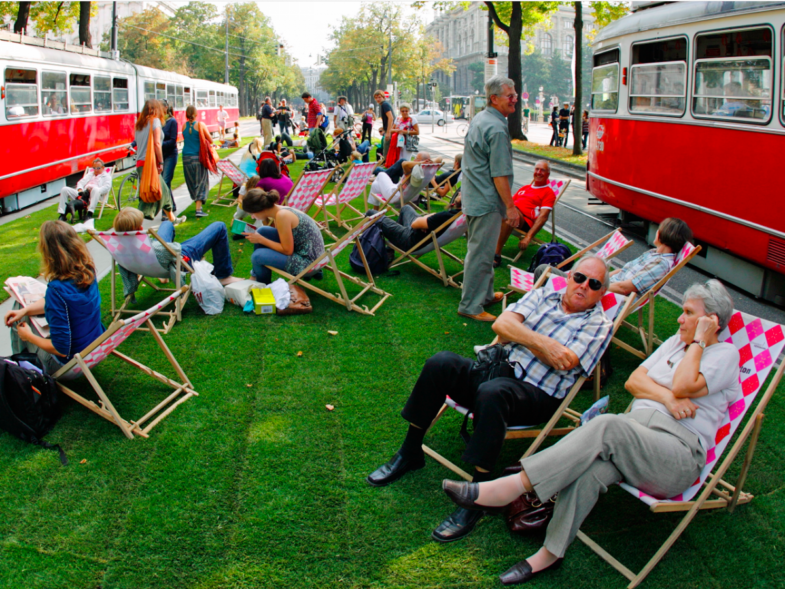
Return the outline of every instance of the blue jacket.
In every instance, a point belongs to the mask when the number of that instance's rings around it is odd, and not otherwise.
[[[45,300],[45,318],[49,324],[51,340],[56,350],[66,357],[55,356],[60,362],[65,363],[99,337],[105,330],[101,322],[101,300],[96,279],[85,289],[78,288],[73,281],[52,280],[48,283]]]
[[[162,154],[165,159],[178,153],[177,145],[178,125],[177,120],[173,117],[166,121],[163,127]]]

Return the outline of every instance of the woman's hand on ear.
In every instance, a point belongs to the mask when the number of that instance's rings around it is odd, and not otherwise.
[[[716,314],[708,315],[699,318],[695,333],[695,340],[702,341],[716,334],[719,328],[719,322]]]

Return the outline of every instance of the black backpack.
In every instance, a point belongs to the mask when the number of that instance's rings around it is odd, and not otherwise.
[[[529,272],[534,272],[539,265],[545,264],[555,267],[573,254],[566,245],[555,242],[550,243],[546,243],[540,246],[532,260],[528,269]],[[570,264],[560,269],[564,270],[569,270],[573,264]]]
[[[373,275],[381,274],[388,271],[390,263],[394,256],[394,251],[387,246],[380,227],[377,222],[365,230],[359,239],[359,243],[363,250],[369,269]],[[356,242],[350,256],[350,265],[356,272],[364,274],[365,270],[359,250]]]
[[[53,445],[42,440],[58,421],[62,412],[55,380],[44,372],[20,366],[25,361],[41,369],[43,367],[35,354],[14,354],[9,358],[0,358],[0,428],[25,441],[50,449],[59,450],[61,463],[65,466],[68,462],[64,452],[59,445]]]

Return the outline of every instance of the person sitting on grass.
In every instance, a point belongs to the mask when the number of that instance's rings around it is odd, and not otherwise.
[[[666,218],[660,225],[654,241],[655,248],[648,251],[611,273],[611,283],[608,291],[627,296],[632,293],[643,294],[656,284],[671,270],[676,256],[687,242],[692,242],[693,236],[691,229],[683,220],[676,218]],[[535,269],[534,277],[535,282],[549,266],[541,265]],[[551,273],[560,276],[567,275],[562,271],[551,267]]]
[[[437,229],[456,215],[457,211],[448,209],[441,212],[419,216],[412,206],[404,204],[397,221],[387,216],[382,216],[377,223],[387,241],[399,249],[405,252],[414,247],[429,235],[429,233]],[[449,229],[449,225],[437,233],[437,238]],[[374,214],[373,211],[369,211],[366,216]],[[425,247],[426,243],[420,247]]]
[[[500,576],[503,585],[525,583],[541,572],[558,569],[567,550],[601,494],[614,484],[623,481],[656,498],[674,497],[689,488],[698,478],[706,462],[707,451],[714,446],[714,438],[730,404],[743,395],[739,381],[739,352],[731,343],[719,342],[718,335],[727,325],[733,313],[733,300],[719,281],[710,279],[705,285],[693,284],[684,294],[678,332],[666,341],[631,374],[624,387],[635,399],[628,414],[600,415],[570,433],[556,444],[521,460],[522,472],[493,481],[476,484],[444,480],[442,489],[460,507],[480,514],[498,512],[524,493],[533,493],[544,503],[559,493],[541,549]]]
[[[556,195],[548,184],[550,173],[550,164],[545,160],[541,160],[535,163],[533,182],[518,190],[513,197],[513,203],[522,215],[522,224],[519,229],[527,233],[520,238],[518,246],[520,250],[526,250],[534,237],[545,224],[548,219],[556,201]],[[513,227],[503,222],[494,257],[493,268],[499,267],[501,263],[501,251],[513,231]]]
[[[222,222],[213,222],[197,235],[180,243],[175,242],[175,227],[170,221],[164,221],[157,230],[158,236],[171,247],[173,251],[181,255],[186,262],[193,262],[201,260],[209,250],[213,253],[213,273],[224,286],[242,279],[232,276],[233,270],[226,225]],[[113,223],[113,228],[116,232],[139,231],[143,230],[143,215],[136,209],[125,207],[116,216]],[[171,281],[176,283],[176,257],[157,240],[152,239],[151,243],[157,259],[161,266],[169,271]],[[124,296],[134,295],[138,288],[138,275],[118,265],[123,285]]]
[[[443,405],[447,395],[474,414],[474,430],[463,454],[463,460],[474,466],[474,481],[490,481],[509,426],[538,425],[549,420],[578,378],[590,372],[609,344],[612,336],[612,323],[605,315],[599,303],[606,290],[609,279],[606,263],[595,256],[586,256],[580,260],[571,274],[564,294],[549,289],[535,289],[509,308],[493,323],[493,329],[509,351],[509,360],[517,367],[512,375],[493,378],[484,382],[472,377],[473,360],[447,351],[438,353],[427,360],[401,413],[409,425],[403,442],[394,456],[365,479],[371,486],[380,487],[393,483],[407,473],[425,467],[422,445],[427,431]],[[460,508],[449,517],[431,534],[436,541],[448,542],[460,539],[472,531],[483,513]]]
[[[45,297],[23,309],[18,308],[18,304],[5,315],[5,324],[11,328],[11,346],[14,354],[26,351],[36,355],[48,373],[53,374],[96,339],[105,331],[101,321],[101,299],[97,283],[95,265],[85,243],[71,226],[61,221],[45,221],[40,228],[38,250],[42,258],[42,275],[48,281]],[[22,322],[25,316],[42,315],[49,324],[50,338],[44,338],[35,334],[27,323]],[[141,218],[142,212],[133,209]]]
[[[239,147],[239,136],[236,132],[231,140],[228,139],[223,142],[220,147],[221,149],[230,148],[235,148]]]
[[[254,251],[251,257],[252,267],[252,279],[267,284],[271,282],[272,273],[268,266],[283,270],[295,277],[325,252],[323,237],[318,225],[311,217],[297,210],[279,205],[280,196],[276,190],[266,191],[260,188],[255,188],[248,191],[242,202],[242,208],[254,218],[264,221],[270,220],[274,221],[275,226],[262,226],[256,232],[243,234],[250,243],[254,244]],[[320,270],[305,278],[323,278]]]

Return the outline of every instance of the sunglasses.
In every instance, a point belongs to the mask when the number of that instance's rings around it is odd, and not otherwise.
[[[603,284],[599,279],[589,278],[585,275],[579,272],[573,272],[571,275],[576,284],[583,284],[588,278],[589,284],[589,288],[594,291],[599,291],[603,286]]]

